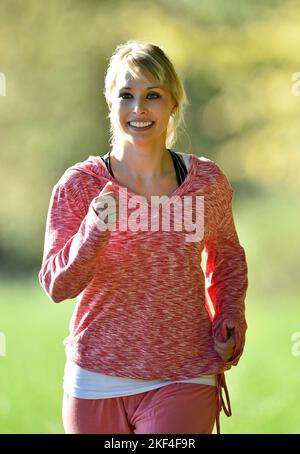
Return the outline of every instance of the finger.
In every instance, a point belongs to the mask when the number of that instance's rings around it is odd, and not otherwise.
[[[118,218],[116,213],[114,212],[110,213],[106,213],[102,214],[103,213],[98,214],[98,216],[103,222],[108,223],[114,223],[116,222]]]
[[[106,192],[108,193],[105,193],[94,198],[95,202],[100,202],[102,203],[106,201],[110,201],[114,200],[116,201],[118,200],[115,194],[116,193],[110,192]]]
[[[110,181],[108,181],[104,187],[102,189],[99,195],[102,194],[109,192],[112,190],[112,182]]]
[[[232,356],[232,355],[234,351],[233,349],[224,350],[217,348],[215,348],[215,351],[220,355],[225,355],[225,356],[227,355]]]
[[[116,203],[106,202],[96,202],[98,203],[94,203],[94,207],[98,210],[108,210],[119,211],[119,206],[117,202]]]
[[[228,361],[231,357],[232,359],[233,353],[234,352],[226,352],[220,351],[217,349],[215,349],[215,350],[220,357],[225,361]]]
[[[113,212],[108,212],[110,213],[104,212],[105,213],[100,212],[99,214],[98,212],[98,216],[103,220],[107,218],[108,216],[110,220],[116,219],[118,218],[117,213]]]
[[[220,352],[216,350],[216,351],[219,356],[223,361],[227,361],[231,356],[227,355],[222,352]]]
[[[226,352],[230,350],[231,349],[225,348],[223,348],[215,345],[214,347],[216,351],[217,350],[219,352],[225,353]]]
[[[106,217],[107,216],[114,217],[118,218],[118,212],[117,212],[114,210],[98,210],[98,217],[99,215],[102,219]]]
[[[112,196],[110,197],[116,198],[116,194],[114,192],[110,191],[108,192],[106,192],[102,194],[99,194],[96,198],[95,196],[95,200],[101,200],[107,196]]]
[[[215,350],[218,354],[223,355],[232,355],[233,351],[234,350],[223,350],[216,348]]]
[[[104,218],[106,219],[101,220],[105,223],[104,224],[112,226],[116,225],[116,219],[110,219],[106,217]]]
[[[220,346],[215,346],[215,350],[216,349],[219,351],[226,353],[226,352],[230,352],[234,351],[234,346],[230,346],[226,348],[218,347]]]
[[[114,208],[119,206],[119,204],[118,200],[117,200],[111,196],[103,196],[103,198],[99,198],[99,199],[94,201],[94,206],[98,207],[99,208]]]
[[[231,346],[235,344],[235,341],[233,337],[229,338],[226,342],[222,342],[215,340],[214,343],[218,346],[222,348],[226,348],[227,346]]]

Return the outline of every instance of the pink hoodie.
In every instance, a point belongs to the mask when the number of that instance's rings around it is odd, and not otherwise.
[[[168,380],[186,379],[205,374],[220,374],[237,364],[243,352],[247,326],[245,318],[245,297],[248,284],[245,253],[239,242],[234,223],[231,204],[233,191],[225,175],[213,160],[189,154],[190,164],[188,174],[183,183],[173,192],[171,196],[204,196],[204,238],[188,243],[185,238],[187,231],[165,231],[159,226],[159,231],[109,231],[101,231],[97,224],[99,220],[91,203],[108,181],[112,180],[114,192],[123,188],[109,173],[99,157],[91,156],[86,160],[68,168],[53,189],[47,219],[43,261],[39,276],[39,282],[49,297],[56,303],[77,297],[77,302],[70,324],[70,336],[64,340],[67,358],[79,365],[91,371],[109,375],[149,380],[160,379]],[[214,339],[225,341],[227,337],[226,324],[231,321],[235,324],[236,347],[232,361],[224,362],[214,350]],[[207,254],[206,275],[209,295],[214,307],[214,315],[209,309],[205,296],[205,278],[201,265],[201,256],[204,248]],[[136,194],[129,189],[123,199],[129,201]]]

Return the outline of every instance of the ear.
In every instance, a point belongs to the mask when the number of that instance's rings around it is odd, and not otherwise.
[[[107,104],[110,111],[112,107],[112,104],[110,100],[109,101],[108,99]]]
[[[178,106],[177,101],[173,106],[171,113],[173,116],[177,110]]]

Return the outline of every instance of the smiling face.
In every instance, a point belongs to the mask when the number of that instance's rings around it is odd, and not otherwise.
[[[122,139],[134,143],[160,143],[165,144],[169,120],[170,116],[176,105],[176,104],[167,88],[163,86],[150,74],[145,82],[142,78],[138,79],[134,78],[124,66],[121,66],[117,74],[114,89],[111,94],[108,102],[108,106],[111,112],[111,120],[117,132],[118,138],[121,133]]]

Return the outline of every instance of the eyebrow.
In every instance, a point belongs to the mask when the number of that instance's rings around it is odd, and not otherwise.
[[[120,90],[125,89],[131,90],[133,88],[131,87],[123,87],[121,88],[120,89]],[[154,88],[162,89],[162,87],[147,87],[147,89],[156,89]]]

